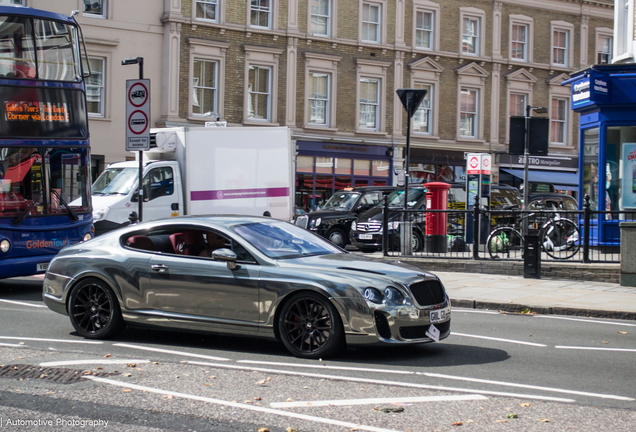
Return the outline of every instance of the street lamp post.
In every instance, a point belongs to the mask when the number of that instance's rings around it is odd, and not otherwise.
[[[532,110],[539,114],[544,114],[548,112],[547,108],[543,107],[533,107],[527,104],[526,109],[524,138],[524,177],[523,206],[524,210],[527,210],[529,193],[529,187],[528,174],[529,162],[530,130],[530,115]],[[524,217],[522,223],[523,233],[524,239],[528,234],[528,218]]]

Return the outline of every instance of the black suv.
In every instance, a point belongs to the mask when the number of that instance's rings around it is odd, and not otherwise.
[[[383,195],[391,192],[397,188],[393,186],[370,186],[366,187],[358,187],[336,192],[323,206],[320,210],[314,211],[296,218],[295,224],[318,234],[329,240],[333,243],[343,248],[349,243],[349,233],[352,223],[361,213],[370,209],[382,202]]]

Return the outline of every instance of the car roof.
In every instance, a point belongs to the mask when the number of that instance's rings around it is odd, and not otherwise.
[[[202,224],[211,223],[228,228],[235,225],[240,224],[263,222],[285,222],[274,218],[269,217],[242,215],[218,215],[212,214],[210,215],[191,215],[155,220],[127,226],[126,228],[149,229],[159,226],[169,226],[192,223],[200,223]]]
[[[546,193],[533,193],[529,194],[529,199],[542,198],[562,198],[576,200],[575,198],[569,195],[556,193],[548,192],[544,192]]]
[[[361,186],[359,187],[355,187],[348,191],[359,191],[361,192],[366,191],[387,190],[397,189],[397,186]],[[337,191],[340,192],[342,191]]]

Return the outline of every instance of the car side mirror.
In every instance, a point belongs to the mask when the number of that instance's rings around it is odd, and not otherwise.
[[[223,261],[227,263],[228,269],[233,270],[240,266],[236,263],[237,259],[237,255],[231,250],[226,248],[221,248],[223,249],[218,249],[212,252],[212,259],[216,261]]]

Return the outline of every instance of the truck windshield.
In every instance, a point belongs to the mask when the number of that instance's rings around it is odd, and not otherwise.
[[[390,207],[404,207],[404,189],[393,191],[388,197],[388,202]],[[421,198],[425,193],[425,189],[409,189],[408,194],[408,208],[412,208]]]
[[[324,210],[329,210],[350,211],[354,205],[357,201],[361,193],[341,192],[333,195],[325,204],[322,208]]]
[[[98,178],[92,186],[92,195],[115,195],[119,194],[123,195],[127,195],[138,182],[138,168],[107,168]]]

